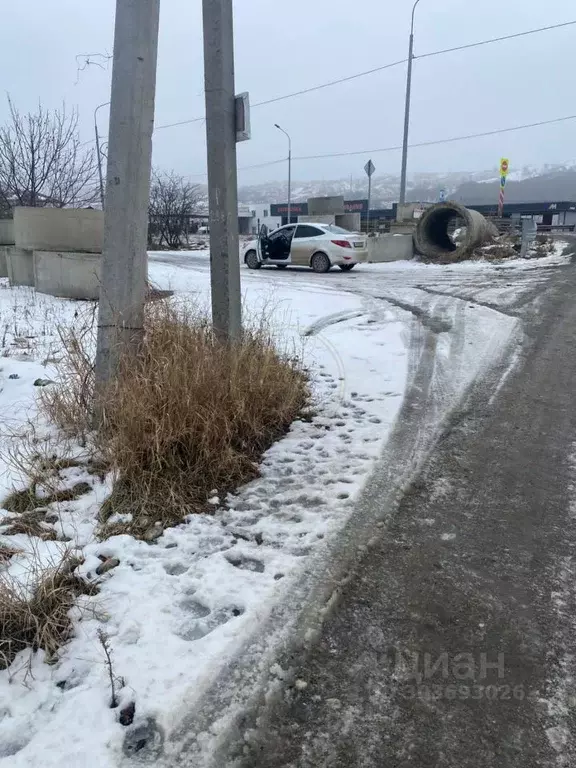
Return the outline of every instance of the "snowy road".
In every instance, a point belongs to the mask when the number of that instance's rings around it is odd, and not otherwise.
[[[558,255],[536,262],[511,262],[501,267],[478,262],[440,268],[404,262],[358,267],[353,273],[316,275],[308,270],[241,269],[245,320],[266,315],[280,342],[302,354],[313,375],[316,416],[299,423],[264,455],[261,477],[226,498],[213,497],[214,515],[190,515],[184,525],[167,530],[154,546],[119,535],[101,542],[93,535],[99,507],[109,491],[109,483],[87,475],[76,478],[93,484],[93,491],[72,504],[53,506],[56,532],[81,550],[88,578],[105,556],[121,563],[102,579],[95,606],[87,605],[57,663],[49,666],[38,653],[30,661],[24,651],[8,670],[0,671],[0,767],[23,768],[41,763],[47,768],[84,766],[87,753],[101,768],[140,765],[228,768],[243,750],[262,698],[292,687],[297,658],[314,648],[344,586],[375,537],[386,538],[401,497],[468,395],[481,383],[490,408],[515,374],[525,345],[557,285],[573,272],[569,258]],[[80,305],[0,285],[0,319],[4,328],[0,382],[0,416],[12,426],[2,451],[36,413],[34,379],[58,374],[52,367],[59,348],[58,323],[74,324]],[[208,306],[210,285],[207,253],[151,253],[149,273],[153,284],[175,290],[175,300]],[[125,700],[135,702],[134,724],[125,729],[109,705],[109,683],[97,634],[103,626],[110,639],[116,673],[125,683]],[[4,497],[20,480],[9,465],[0,466],[0,491]],[[57,555],[60,541],[47,542],[43,551],[47,560]],[[25,552],[35,546],[22,535],[10,539]],[[8,572],[26,568],[25,554],[13,558]]]
[[[576,271],[571,267],[546,276],[537,274],[538,289],[523,291],[523,298],[504,293],[504,311],[522,315],[525,334],[523,343],[473,386],[461,408],[454,413],[428,462],[394,509],[382,533],[358,557],[314,643],[293,656],[289,683],[260,709],[256,732],[248,731],[255,719],[244,721],[246,739],[227,744],[213,764],[249,768],[373,768],[407,766],[418,768],[569,768],[576,761],[575,689],[576,667],[575,461],[574,354]],[[502,284],[487,287],[491,303],[500,300]],[[474,295],[484,303],[485,291]]]

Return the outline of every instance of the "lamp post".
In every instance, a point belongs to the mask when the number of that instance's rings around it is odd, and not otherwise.
[[[413,61],[414,27],[414,20],[416,8],[420,0],[416,0],[412,9],[408,59],[406,94],[405,113],[401,176],[399,202],[400,206],[405,203],[406,193],[406,186],[408,145],[410,116],[411,94],[412,67]]]
[[[276,128],[286,135],[288,142],[289,151],[288,154],[288,205],[287,214],[288,224],[292,223],[291,222],[291,161],[292,157],[291,148],[291,137],[280,125],[276,124],[275,125]]]
[[[104,210],[105,199],[104,188],[102,161],[100,142],[97,121],[97,113],[100,108],[107,106],[111,103],[109,102],[98,105],[94,111],[94,123],[97,158],[99,178],[100,196],[102,210]]]

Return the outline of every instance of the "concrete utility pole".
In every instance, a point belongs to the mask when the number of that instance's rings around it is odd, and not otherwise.
[[[213,327],[217,335],[224,340],[233,341],[239,338],[241,333],[241,306],[238,217],[236,146],[236,116],[234,70],[233,25],[232,0],[203,0],[203,22],[204,44],[206,122],[208,169],[211,281]]]
[[[279,125],[275,123],[275,127],[283,133],[284,133],[288,140],[288,188],[287,193],[288,197],[287,210],[287,223],[290,224],[291,222],[291,165],[292,159],[291,142],[291,138],[289,134]]]
[[[116,0],[116,11],[108,150],[106,199],[96,364],[96,387],[108,382],[115,374],[121,354],[128,350],[136,351],[143,335],[144,306],[147,287],[147,235],[157,57],[160,0]]]
[[[416,0],[412,9],[411,24],[409,43],[406,94],[404,130],[402,157],[401,179],[400,186],[399,204],[402,205],[406,202],[407,168],[408,145],[409,135],[411,96],[412,67],[413,61],[414,31],[414,19],[416,7],[421,0]]]
[[[108,106],[110,102],[106,102],[97,106],[94,112],[94,125],[96,146],[99,181],[100,198],[102,210],[104,210],[105,204],[105,197],[103,176],[101,147],[97,121],[97,112],[103,107]]]

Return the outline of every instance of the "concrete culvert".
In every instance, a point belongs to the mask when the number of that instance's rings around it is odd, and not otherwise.
[[[428,260],[440,262],[454,262],[470,257],[475,248],[493,239],[498,233],[496,227],[476,211],[468,209],[456,202],[445,202],[433,206],[427,209],[419,220],[415,235],[415,243],[416,251]],[[460,230],[459,238],[454,237],[454,230]]]

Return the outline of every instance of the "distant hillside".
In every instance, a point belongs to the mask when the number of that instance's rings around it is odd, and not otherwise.
[[[565,201],[576,201],[576,171],[571,170],[562,172],[551,173],[519,181],[509,181],[506,186],[506,201],[510,203],[519,203]],[[467,182],[459,186],[454,194],[454,199],[469,204],[489,204],[497,200],[499,192],[499,181],[494,181],[485,183]]]
[[[429,200],[437,200],[442,189],[452,192],[460,185],[469,181],[481,181],[494,178],[494,170],[474,173],[466,172],[443,174],[438,173],[414,174],[408,184],[408,196],[410,200],[420,201]],[[368,194],[367,177],[332,180],[292,181],[292,201],[304,201],[311,197],[327,195],[342,195],[348,199],[357,199],[366,198]],[[287,198],[287,182],[271,181],[262,184],[239,187],[239,201],[243,203],[272,203],[285,202]],[[372,205],[386,207],[397,201],[400,182],[399,174],[376,174],[372,181]]]
[[[442,189],[450,198],[469,204],[493,203],[498,199],[499,181],[497,169],[477,172],[423,173],[412,174],[408,181],[407,200],[417,202],[438,202]],[[576,201],[576,163],[572,162],[557,166],[545,166],[540,169],[529,166],[510,172],[505,197],[509,202]],[[304,201],[311,197],[326,195],[342,195],[348,199],[367,198],[367,178],[363,177],[354,179],[324,180],[304,182],[294,181],[292,188],[292,201]],[[263,184],[239,187],[239,201],[243,203],[264,203],[285,202],[287,198],[286,181],[271,181]],[[388,207],[398,200],[400,180],[398,174],[376,174],[372,181],[372,207]]]

